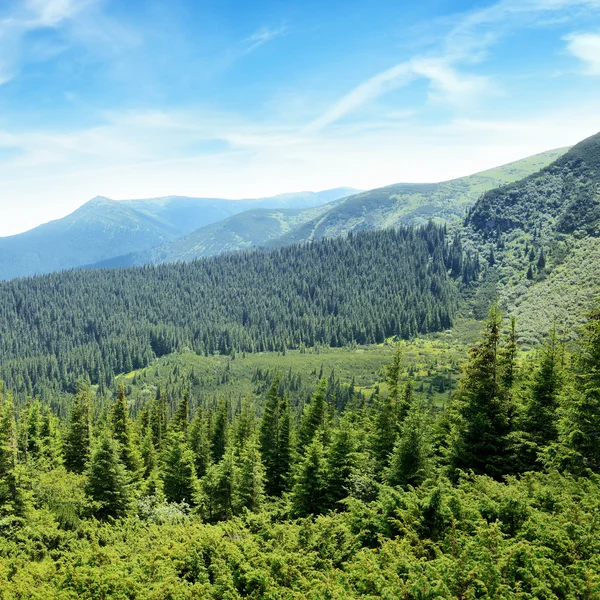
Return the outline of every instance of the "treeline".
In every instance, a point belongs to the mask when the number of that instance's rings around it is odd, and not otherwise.
[[[536,357],[519,361],[515,321],[503,335],[501,314],[493,308],[480,341],[471,348],[460,384],[447,410],[434,409],[416,397],[402,361],[401,345],[385,373],[386,392],[368,400],[358,397],[341,412],[327,398],[327,381],[323,378],[300,416],[295,414],[275,377],[261,406],[244,403],[232,418],[225,398],[213,409],[202,407],[192,416],[185,393],[170,415],[163,395],[132,420],[123,388],[119,389],[110,411],[94,416],[93,398],[85,384],[78,390],[68,419],[63,423],[34,400],[17,415],[10,393],[3,393],[0,426],[0,526],[6,537],[0,548],[0,577],[5,577],[2,588],[35,598],[28,577],[44,582],[48,589],[96,599],[124,589],[120,577],[142,597],[291,597],[316,585],[323,597],[400,597],[593,598],[600,594],[600,482],[600,371],[600,309],[590,315],[577,354],[568,355],[553,333]],[[132,556],[125,539],[134,539],[162,565],[157,571],[143,549]],[[156,543],[167,532],[181,541],[157,550]],[[233,524],[201,529],[200,522],[216,524],[225,520]]]
[[[187,348],[201,354],[274,351],[323,343],[335,348],[351,343],[379,343],[389,336],[404,338],[451,327],[459,302],[457,285],[467,284],[478,275],[478,259],[464,255],[459,239],[448,240],[444,228],[432,224],[425,227],[352,234],[346,237],[268,251],[243,252],[190,263],[115,270],[73,271],[0,283],[0,376],[19,397],[38,396],[48,402],[60,391],[74,392],[77,379],[86,375],[91,381],[111,388],[115,375],[147,366],[154,358]]]

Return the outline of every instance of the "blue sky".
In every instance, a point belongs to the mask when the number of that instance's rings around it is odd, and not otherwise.
[[[502,0],[495,2],[351,0],[242,1],[162,0],[0,0],[0,235],[10,235],[69,212],[97,194],[117,199],[175,195],[241,198],[348,185],[366,189],[401,181],[437,181],[465,175],[551,148],[572,144],[600,130],[600,0]]]

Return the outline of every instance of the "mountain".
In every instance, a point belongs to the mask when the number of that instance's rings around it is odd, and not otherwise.
[[[176,239],[197,229],[249,209],[261,208],[304,209],[321,205],[357,192],[352,188],[338,188],[321,192],[304,192],[280,195],[275,197],[243,200],[238,201],[208,198],[194,198],[171,196],[162,198],[116,201],[103,197],[96,197],[66,217],[50,222],[18,235],[0,238],[0,279],[43,273],[77,267],[152,248]]]
[[[429,184],[397,184],[357,194],[336,205],[322,217],[318,217],[275,241],[273,245],[281,245],[339,235],[350,231],[378,229],[397,226],[401,224],[424,224],[433,219],[450,222],[459,220],[484,192],[521,179],[543,168],[564,154],[569,148],[561,148],[542,153],[528,158],[469,176],[445,182]]]
[[[559,330],[574,334],[576,325],[581,322],[600,294],[600,149],[600,133],[579,143],[550,165],[520,181],[483,194],[466,219],[464,234],[467,246],[478,251],[488,262],[489,268],[478,293],[483,313],[490,297],[498,297],[508,311],[526,324],[522,331],[523,343],[534,343],[554,322]]]
[[[187,261],[224,252],[259,247],[277,247],[345,234],[351,231],[381,229],[406,224],[423,224],[434,218],[449,222],[459,220],[483,192],[520,179],[546,166],[566,152],[567,147],[540,154],[467,177],[435,184],[398,184],[356,194],[317,208],[301,211],[247,211],[195,231],[186,236],[147,251],[140,252],[97,263],[93,267],[121,267],[168,262]]]

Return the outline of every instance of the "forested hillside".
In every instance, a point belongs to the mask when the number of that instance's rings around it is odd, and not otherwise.
[[[600,133],[581,142],[549,166],[519,182],[485,193],[469,213],[463,237],[467,247],[477,250],[485,258],[484,262],[488,268],[480,288],[485,311],[490,298],[499,297],[510,313],[523,318],[525,340],[536,343],[546,331],[548,323],[555,322],[564,336],[572,337],[584,314],[590,310],[600,290],[600,281],[596,259],[600,250]]]
[[[241,250],[256,247],[278,247],[342,235],[355,231],[383,229],[407,224],[425,225],[431,220],[454,222],[463,218],[466,210],[472,206],[483,192],[521,179],[536,172],[564,154],[568,147],[549,151],[476,174],[450,181],[432,184],[397,184],[352,195],[316,209],[297,211],[268,210],[260,211],[252,210],[199,229],[184,237],[161,245],[148,251],[121,256],[97,266],[116,267],[192,260],[199,257],[215,255],[225,251]]]
[[[152,358],[188,348],[198,353],[256,352],[325,344],[335,347],[353,343],[377,343],[389,336],[407,337],[451,327],[459,305],[458,286],[470,283],[477,275],[478,263],[463,253],[459,238],[448,241],[443,227],[432,226],[353,234],[346,237],[274,250],[231,254],[190,263],[115,270],[74,271],[0,283],[0,376],[16,393],[46,397],[57,391],[72,389],[78,377],[88,375],[93,383],[111,385],[115,375],[148,365]]]
[[[590,314],[575,353],[569,354],[551,331],[544,347],[534,356],[519,359],[518,330],[494,308],[463,364],[463,377],[445,409],[419,395],[401,344],[393,352],[372,396],[344,395],[348,402],[339,408],[327,377],[320,379],[304,407],[289,403],[289,381],[275,372],[258,401],[232,404],[228,396],[192,403],[185,388],[172,409],[160,393],[132,418],[124,386],[118,388],[104,409],[85,382],[79,385],[69,413],[60,420],[41,402],[32,400],[17,410],[9,389],[0,394],[0,592],[3,598],[269,599],[288,598],[431,598],[576,599],[587,600],[600,597],[600,456],[597,442],[600,344],[600,311]]]

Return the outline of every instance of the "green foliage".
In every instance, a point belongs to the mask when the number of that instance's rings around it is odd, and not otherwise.
[[[189,506],[195,506],[198,489],[198,483],[195,469],[193,452],[189,449],[183,433],[175,431],[167,438],[162,473],[164,492],[167,501],[174,503],[186,502]]]
[[[80,383],[72,405],[67,429],[64,440],[64,462],[68,470],[77,473],[82,473],[85,469],[89,460],[92,437],[92,401],[89,388],[86,384]]]
[[[503,371],[501,367],[501,316],[497,307],[493,307],[485,327],[482,342],[471,349],[469,359],[455,399],[453,410],[455,420],[450,453],[450,463],[454,469],[472,470],[476,473],[500,477],[511,471],[511,444],[509,435],[512,427],[511,419],[513,412],[510,396],[502,381]]]
[[[117,518],[125,516],[129,507],[131,496],[125,469],[119,458],[119,449],[116,443],[112,441],[108,435],[104,434],[100,439],[91,457],[86,484],[86,492],[93,501],[92,510],[93,514],[99,519]]]

